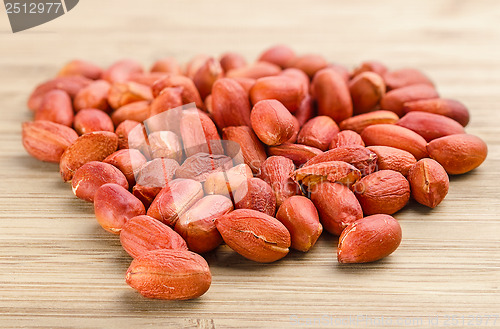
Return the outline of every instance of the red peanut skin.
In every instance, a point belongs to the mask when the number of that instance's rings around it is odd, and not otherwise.
[[[302,70],[305,73],[312,79],[316,73],[328,66],[326,59],[322,55],[316,54],[305,54],[303,55],[297,56],[287,64],[289,68],[294,68]]]
[[[108,112],[111,110],[107,99],[109,91],[111,87],[110,83],[104,80],[98,80],[93,82],[87,86],[81,89],[76,95],[73,101],[74,108],[76,112],[88,108],[93,108]]]
[[[297,137],[297,143],[317,148],[325,152],[334,138],[339,132],[339,129],[337,125],[334,120],[327,116],[318,116],[306,122],[302,127]]]
[[[418,160],[428,156],[427,147],[426,149],[427,142],[423,137],[411,130],[397,125],[389,124],[379,124],[366,127],[361,134],[361,136],[367,146],[388,146],[402,149],[409,152]]]
[[[228,52],[223,54],[220,58],[220,63],[225,73],[233,69],[236,69],[244,67],[247,65],[246,59],[240,54],[232,52]]]
[[[71,76],[82,76],[92,80],[96,80],[100,78],[102,74],[102,69],[98,66],[88,61],[81,60],[73,60],[65,64],[57,74],[58,77]]]
[[[401,118],[397,123],[397,125],[407,128],[417,133],[426,139],[427,142],[440,137],[456,134],[464,134],[465,132],[464,128],[459,123],[452,119],[442,115],[423,112],[410,112]]]
[[[257,262],[268,263],[276,261],[284,257],[288,254],[291,243],[290,234],[284,225],[275,218],[258,211],[247,209],[237,209],[217,219],[215,223],[225,242],[229,247],[244,257]]]
[[[166,88],[180,88],[181,94],[182,104],[188,104],[194,102],[197,108],[204,110],[205,107],[198,90],[193,81],[189,77],[178,75],[169,74],[163,78],[159,79],[153,84],[152,89],[153,97],[157,97],[163,93]]]
[[[212,87],[215,81],[223,77],[223,70],[221,66],[219,61],[214,58],[208,58],[204,64],[199,68],[193,77],[193,81],[199,92],[202,100],[206,98],[211,93]]]
[[[356,145],[364,147],[365,145],[364,141],[363,140],[360,135],[356,132],[351,130],[344,130],[340,132],[332,139],[332,140],[329,146],[329,150],[330,149],[338,147],[343,147]]]
[[[35,121],[41,120],[45,120],[71,127],[73,123],[74,117],[72,102],[70,96],[64,91],[55,89],[48,92],[43,96],[40,106],[35,113]]]
[[[353,145],[349,146],[337,147],[314,157],[305,163],[304,167],[318,163],[333,161],[343,161],[348,163],[360,170],[363,176],[368,175],[376,170],[377,159],[377,155],[363,146],[357,145]]]
[[[449,186],[449,178],[444,168],[435,160],[429,158],[425,158],[420,160],[410,169],[408,177],[410,184],[412,197],[419,203],[429,207],[434,208],[443,201],[448,192]]]
[[[143,255],[149,251],[161,249],[175,249],[188,250],[186,242],[181,236],[170,227],[151,217],[146,215],[141,215],[129,219],[123,226],[120,235],[120,241],[124,249],[131,257],[136,258]]]
[[[100,131],[98,132],[92,132],[82,135],[67,148],[61,156],[60,163],[60,173],[64,181],[68,181],[71,180],[76,170],[86,163],[92,161],[102,161],[108,156],[116,151],[118,146],[118,138],[116,134],[111,132]]]
[[[190,250],[197,253],[205,253],[215,249],[223,242],[223,240],[215,225],[215,220],[220,217],[233,210],[233,202],[228,198],[221,195],[208,195],[201,199],[196,203],[178,219],[175,225],[175,231],[181,235],[185,240]]]
[[[417,162],[414,156],[410,153],[406,151],[392,147],[384,146],[369,146],[368,149],[376,154],[377,154],[377,164],[378,170],[391,170],[398,171],[406,177],[409,171],[413,166]]]
[[[410,187],[409,183],[401,173],[390,170],[381,170],[364,177],[351,187],[357,197],[365,215],[382,214],[392,214],[403,208],[408,202],[410,198]]]
[[[82,135],[86,133],[97,131],[106,131],[113,132],[115,131],[113,123],[110,117],[104,112],[100,110],[94,109],[85,109],[80,111],[75,115],[74,122],[74,127],[78,134]]]
[[[281,73],[281,68],[274,64],[268,62],[260,61],[248,66],[230,70],[225,74],[229,78],[245,78],[258,79],[264,77],[277,75]]]
[[[394,112],[388,111],[379,110],[354,116],[343,121],[339,125],[340,130],[352,130],[360,134],[367,127],[371,125],[378,124],[392,124],[398,122],[399,118]]]
[[[115,126],[117,126],[121,123],[126,120],[131,120],[139,122],[142,122],[148,118],[150,112],[151,100],[142,100],[140,101],[136,101],[122,106],[117,109],[111,114],[111,118]]]
[[[250,117],[250,104],[247,93],[239,83],[232,79],[222,78],[215,82],[212,89],[212,113],[214,121],[219,129],[222,129],[229,126],[251,126]]]
[[[337,256],[339,263],[363,263],[376,261],[389,255],[397,249],[402,239],[402,231],[400,225],[392,216],[381,214],[377,214],[360,219],[349,225],[342,233],[339,239],[339,243],[337,252]]]
[[[349,83],[349,89],[353,103],[353,110],[355,114],[359,114],[366,113],[377,108],[383,95],[385,94],[386,88],[385,84],[381,76],[373,72],[364,72],[354,77]]]
[[[419,70],[410,68],[404,68],[399,70],[389,71],[384,73],[383,77],[387,86],[389,90],[392,90],[418,84],[424,84],[434,87],[433,82]]]
[[[238,188],[234,194],[235,208],[238,209],[252,209],[266,214],[270,216],[274,216],[276,209],[276,198],[270,185],[264,181],[258,178],[250,178],[247,182],[247,184],[243,184]]]
[[[345,228],[351,223],[363,217],[363,212],[361,207],[353,192],[347,187],[343,185],[324,181],[313,186],[311,190],[311,199],[318,211],[321,223],[326,230],[332,234],[339,236]]]
[[[274,76],[257,79],[250,90],[250,97],[252,104],[255,104],[262,100],[269,99],[275,99],[284,105],[291,113],[295,113],[300,106],[305,97],[305,93],[303,87],[303,83],[297,79],[281,75],[279,76]]]
[[[223,139],[235,142],[240,146],[241,151],[244,162],[251,168],[253,173],[259,173],[262,164],[266,159],[266,152],[263,143],[258,138],[250,127],[246,126],[231,126],[223,129]],[[234,157],[237,154],[230,154]]]
[[[253,108],[250,116],[252,127],[256,135],[263,143],[271,146],[280,145],[289,140],[294,135],[294,119],[292,115],[283,104],[276,100],[273,99],[269,100],[262,100],[256,103]]]
[[[22,124],[22,140],[24,148],[30,155],[39,160],[48,162],[59,163],[62,155],[68,147],[76,141],[78,137],[77,133],[72,129],[66,126],[49,121],[43,120],[32,122],[26,122]],[[44,137],[43,139],[35,138],[31,138],[32,135],[39,135]]]
[[[36,111],[40,106],[44,95],[48,92],[55,89],[59,89],[64,91],[68,93],[70,97],[74,97],[81,89],[89,85],[93,81],[81,76],[68,76],[66,77],[58,77],[54,79],[45,82],[37,86],[31,94],[28,100],[28,108],[33,111]]]
[[[279,66],[282,68],[288,67],[291,62],[296,56],[295,52],[289,47],[285,45],[278,44],[267,49],[259,56],[258,61],[265,61]]]
[[[403,109],[405,113],[416,111],[420,111],[425,112],[443,115],[448,117],[460,123],[464,128],[469,123],[470,115],[468,109],[462,103],[455,100],[438,98],[436,99],[421,100],[406,102],[403,105]]]
[[[327,68],[317,72],[314,77],[312,82],[311,89],[313,98],[315,99],[318,107],[318,115],[325,115],[330,117],[338,123],[352,116],[353,114],[353,107],[351,98],[347,84],[340,74],[329,68]]]
[[[308,94],[306,94],[300,106],[294,114],[298,121],[299,122],[299,126],[301,127],[312,118],[313,118],[315,114],[314,99]]]
[[[454,175],[463,174],[477,168],[486,159],[488,151],[487,145],[483,140],[476,136],[468,134],[459,134],[457,135],[452,135],[439,138],[432,141],[427,145],[427,149],[431,158],[432,158],[442,165],[448,174]]]
[[[291,237],[291,248],[304,252],[309,251],[315,244],[322,232],[323,228],[320,222],[318,213],[313,203],[308,198],[301,196],[293,196],[286,199],[279,208],[276,217],[281,223],[283,223],[290,233]]]
[[[295,169],[295,167],[292,160],[282,156],[271,156],[265,160],[261,167],[260,178],[270,185],[275,194],[277,207],[280,207],[283,202],[290,197],[301,193],[300,188],[293,180],[291,177]]]
[[[160,94],[156,96],[150,105],[149,112],[148,116],[149,118],[166,111],[170,109],[178,107],[183,105],[183,97],[182,99],[183,87],[167,87],[162,90]]]
[[[184,300],[197,298],[204,294],[210,287],[212,278],[209,267],[204,258],[192,252],[183,250],[173,249],[161,249],[149,252],[133,260],[126,274],[126,283],[144,296],[150,298],[170,300]]]
[[[381,110],[386,110],[391,111],[395,113],[401,118],[404,114],[404,103],[412,101],[428,99],[434,99],[439,97],[439,95],[433,86],[425,84],[415,84],[417,85],[412,85],[390,91],[385,94],[380,101],[380,106]]]
[[[169,182],[155,198],[148,210],[146,214],[174,228],[175,224],[180,216],[184,213],[194,204],[203,197],[204,194],[202,184],[196,181],[188,179],[176,179]]]
[[[319,149],[305,145],[299,144],[294,144],[286,143],[281,145],[269,147],[267,151],[269,156],[283,156],[292,160],[296,167],[300,167],[301,166],[313,158],[324,153]]]
[[[354,77],[364,72],[373,72],[381,76],[384,76],[387,71],[388,70],[386,65],[380,62],[376,61],[365,61],[353,71],[352,76]]]
[[[150,71],[153,72],[166,73],[170,73],[179,75],[182,74],[182,70],[176,59],[172,57],[167,57],[158,60],[153,64]]]
[[[125,223],[130,219],[137,216],[145,215],[145,208],[141,201],[120,185],[109,183],[101,186],[94,195],[94,209],[97,221],[105,230],[118,235]]]
[[[129,59],[123,59],[114,63],[109,67],[102,73],[102,79],[103,79],[111,83],[128,81],[131,76],[135,74],[142,73],[144,72],[143,68],[141,64],[133,60]]]
[[[91,161],[80,167],[75,173],[71,182],[73,192],[77,197],[86,201],[93,202],[95,193],[99,187],[107,183],[114,183],[128,190],[129,186],[125,176],[119,169],[107,163],[95,161]]]
[[[141,123],[133,120],[125,120],[117,126],[115,132],[118,137],[118,149],[127,149],[129,148],[129,144],[128,140],[129,134],[137,125],[141,125]]]
[[[128,182],[129,187],[133,187],[136,183],[135,176],[135,170],[143,166],[147,161],[143,154],[139,151],[135,149],[123,149],[115,152],[104,159],[103,162],[107,163],[114,166],[120,170],[125,176]]]

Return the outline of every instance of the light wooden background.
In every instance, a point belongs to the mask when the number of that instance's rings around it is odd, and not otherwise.
[[[152,325],[167,328],[329,328],[410,327],[429,327],[429,316],[442,327],[500,328],[500,320],[467,323],[471,317],[500,316],[500,203],[499,199],[500,131],[500,1],[361,1],[280,1],[258,0],[166,1],[84,0],[69,13],[54,21],[28,31],[12,34],[4,9],[0,13],[0,327],[87,328],[148,328]],[[478,170],[452,179],[449,195],[439,207],[432,211],[414,204],[397,214],[403,229],[404,240],[396,253],[381,262],[357,266],[340,266],[335,259],[335,238],[324,234],[315,249],[304,255],[295,251],[278,263],[263,265],[245,260],[224,247],[207,257],[212,269],[213,283],[208,293],[199,299],[185,302],[169,302],[144,299],[124,283],[124,274],[131,260],[121,248],[117,237],[103,231],[95,221],[91,205],[75,198],[69,186],[61,181],[56,165],[41,163],[29,157],[22,148],[20,133],[21,122],[32,118],[25,105],[28,94],[36,84],[54,75],[62,63],[74,58],[88,59],[104,66],[121,57],[133,57],[148,66],[161,56],[174,56],[183,61],[198,53],[219,54],[228,50],[239,51],[253,60],[261,50],[277,42],[290,44],[298,52],[319,52],[329,59],[352,67],[364,59],[381,59],[394,68],[408,66],[420,68],[433,78],[443,96],[461,100],[471,109],[472,119],[468,131],[485,139],[491,151],[487,160]],[[365,315],[375,323],[358,318]],[[386,324],[379,326],[382,316]]]

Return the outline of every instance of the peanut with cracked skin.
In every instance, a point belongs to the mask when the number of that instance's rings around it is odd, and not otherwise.
[[[376,261],[389,255],[397,249],[400,244],[402,237],[402,231],[400,226],[396,219],[389,215],[379,214],[365,217],[354,222],[347,226],[340,236],[337,254],[338,263],[363,263]]]
[[[232,249],[244,257],[257,262],[268,263],[276,261],[284,257],[288,254],[291,243],[291,239],[290,234],[284,225],[275,218],[258,211],[247,209],[239,209],[218,218],[215,222],[217,228],[223,238],[225,243]]]
[[[242,164],[235,166],[224,172],[214,172],[209,175],[204,183],[204,190],[207,195],[216,194],[227,196],[234,196],[235,191],[240,188],[242,184],[246,184],[249,179],[253,177],[253,174],[249,166],[245,164]]]
[[[431,208],[435,208],[444,199],[448,192],[449,186],[449,178],[444,168],[436,161],[432,159],[426,158],[419,161],[410,169],[408,178],[411,188],[411,195],[416,201]]]

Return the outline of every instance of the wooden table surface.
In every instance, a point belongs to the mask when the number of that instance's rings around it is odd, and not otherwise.
[[[164,1],[86,0],[80,2],[71,12],[49,23],[24,32],[12,34],[5,11],[0,14],[0,327],[87,328],[137,327],[190,328],[293,328],[449,327],[500,328],[500,195],[498,186],[500,162],[500,1],[325,1],[224,1]],[[105,66],[122,57],[135,58],[147,66],[160,57],[173,55],[182,62],[199,53],[218,55],[227,50],[242,52],[252,61],[265,48],[276,43],[289,43],[298,53],[319,52],[331,60],[352,67],[365,59],[380,59],[394,68],[409,66],[421,69],[434,79],[442,96],[460,100],[470,108],[472,119],[467,131],[483,138],[489,145],[489,157],[481,167],[468,174],[451,178],[450,192],[444,202],[433,211],[413,203],[396,215],[403,227],[403,243],[393,255],[379,262],[364,265],[342,266],[336,262],[336,238],[324,234],[312,251],[306,254],[293,252],[282,261],[265,265],[247,261],[224,247],[206,257],[212,268],[213,283],[208,293],[194,301],[173,302],[144,299],[125,284],[124,275],[131,259],[121,248],[117,237],[102,230],[94,219],[92,205],[74,198],[69,185],[61,182],[57,165],[43,163],[29,157],[21,145],[21,122],[32,119],[25,102],[35,84],[54,76],[64,62],[74,58],[84,58]]]

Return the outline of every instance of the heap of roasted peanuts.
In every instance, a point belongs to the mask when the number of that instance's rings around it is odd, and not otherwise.
[[[62,179],[71,184],[76,197],[93,203],[97,220],[105,230],[119,235],[124,250],[134,258],[126,275],[126,282],[146,297],[168,299],[189,299],[199,297],[209,289],[212,277],[207,263],[201,255],[211,251],[223,243],[244,257],[257,262],[274,262],[286,256],[291,248],[304,252],[312,248],[324,229],[339,238],[337,253],[339,263],[359,263],[376,261],[391,254],[399,246],[402,236],[400,224],[391,215],[405,207],[411,197],[421,204],[433,208],[440,204],[448,193],[450,175],[464,174],[478,167],[487,157],[487,146],[481,139],[464,131],[469,119],[469,110],[459,101],[440,97],[431,80],[417,69],[390,70],[382,62],[368,61],[351,71],[316,54],[298,55],[287,46],[277,45],[263,52],[254,64],[237,53],[226,53],[219,58],[203,55],[196,56],[183,68],[172,58],[157,60],[148,72],[134,60],[121,60],[104,69],[86,61],[76,60],[67,63],[54,78],[37,86],[29,98],[28,106],[34,113],[34,121],[23,123],[23,144],[28,153],[39,160],[59,163]]]

